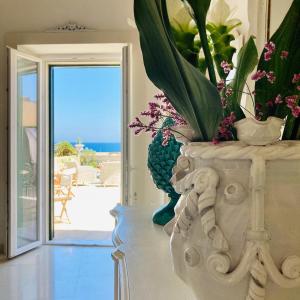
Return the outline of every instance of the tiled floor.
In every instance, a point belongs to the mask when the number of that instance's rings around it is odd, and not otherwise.
[[[6,262],[0,263],[0,300],[111,300],[113,299],[113,263],[111,257],[112,248],[67,246],[44,246],[11,260]]]
[[[75,186],[71,189],[75,196],[67,204],[67,211],[70,219],[70,223],[66,222],[65,218],[60,222],[54,224],[55,230],[55,241],[60,241],[64,243],[72,243],[72,241],[86,241],[87,244],[95,243],[107,245],[111,245],[111,233],[115,225],[115,219],[110,215],[109,211],[115,207],[120,201],[120,187],[98,187],[94,185],[88,186]],[[55,203],[56,215],[59,215],[61,210],[60,203]]]

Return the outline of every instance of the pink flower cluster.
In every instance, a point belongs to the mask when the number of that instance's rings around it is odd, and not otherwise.
[[[271,60],[273,52],[274,53],[276,49],[276,48],[275,44],[271,41],[267,43],[266,43],[264,48],[267,50],[264,54],[264,60],[267,61]]]
[[[272,71],[266,72],[268,71],[262,70],[257,70],[257,72],[252,75],[251,78],[252,80],[257,81],[258,81],[266,77],[267,80],[272,84],[274,84],[276,80],[276,74]],[[270,61],[272,58],[273,53],[276,51],[276,45],[271,41],[270,41],[264,45],[266,46],[264,47],[266,51],[264,54],[264,60],[266,61]],[[285,50],[282,50],[280,54],[281,59],[287,59],[289,52]],[[271,103],[272,102],[268,103],[271,104]]]
[[[134,133],[137,135],[143,132],[150,132],[153,138],[155,137],[160,129],[162,122],[167,118],[172,118],[174,125],[172,126],[182,125],[186,125],[187,123],[182,116],[177,113],[175,109],[170,102],[165,96],[164,94],[159,94],[155,96],[155,101],[148,102],[148,109],[140,113],[140,115],[149,119],[148,122],[144,122],[137,116],[134,121],[129,124],[129,128],[135,129]],[[164,127],[162,130],[163,140],[162,145],[167,145],[169,140],[172,135],[172,129],[169,127]]]
[[[268,81],[272,84],[276,81],[276,77],[274,72],[273,71],[267,72],[263,70],[259,70],[251,76],[251,79],[255,81],[261,80],[262,78],[266,77]]]
[[[274,99],[275,104],[279,104],[283,103],[282,96],[279,94],[278,94],[275,99],[275,101]]]
[[[300,80],[300,73],[298,74],[294,74],[292,81],[292,83],[298,83]]]
[[[232,70],[232,65],[230,64],[226,61],[222,61],[221,63],[221,67],[226,75],[227,74]]]
[[[225,86],[225,84],[226,84],[224,79],[221,79],[217,84],[217,88],[219,92],[222,92],[224,90]]]
[[[292,83],[297,84],[296,90],[297,89],[299,92],[300,90],[300,73],[298,74],[294,74],[292,81]]]
[[[266,105],[269,107],[274,107],[276,105],[282,104],[283,102],[282,97],[279,93],[275,98],[274,100],[272,99],[266,102]]]
[[[216,144],[223,140],[232,140],[233,138],[232,130],[234,122],[236,121],[236,117],[234,112],[231,112],[229,116],[225,117],[222,121],[218,129],[218,133],[216,137],[213,139],[213,143]]]
[[[273,71],[269,71],[271,72],[267,72],[266,75],[268,81],[272,84],[276,81],[276,77]]]
[[[257,72],[252,75],[251,78],[252,80],[256,81],[260,80],[266,76],[266,71],[257,70]]]
[[[227,98],[231,96],[232,95],[234,91],[232,87],[228,85],[226,85],[226,81],[223,79],[221,79],[217,84],[217,88],[221,96],[221,104],[223,108],[226,108],[228,103]]]
[[[172,134],[171,129],[167,127],[168,128],[164,128],[163,127],[162,132],[163,137],[162,146],[167,146],[170,138],[171,138]]]
[[[255,106],[255,117],[257,120],[261,120],[263,116],[262,108],[263,108],[261,104],[260,103],[256,103]]]
[[[280,57],[282,58],[280,59],[287,59],[287,58],[289,54],[289,52],[285,50],[281,51]]]
[[[291,111],[293,116],[296,118],[298,118],[300,115],[300,106],[298,104],[299,96],[297,95],[286,96],[285,101],[286,102],[288,109],[289,107]]]
[[[291,110],[292,115],[296,118],[300,117],[300,107],[298,104],[299,96],[297,95],[286,96],[283,100],[283,97],[279,94],[274,98],[276,99],[271,99],[266,102],[266,106],[269,108],[277,107],[275,106],[285,103],[287,107]],[[256,111],[256,118],[260,121],[263,115],[262,108],[263,110],[263,108],[261,104],[257,103],[255,107]]]

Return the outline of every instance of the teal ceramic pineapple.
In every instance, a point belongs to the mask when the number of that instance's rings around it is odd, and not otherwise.
[[[176,193],[172,186],[170,182],[172,175],[172,169],[176,163],[177,159],[180,154],[180,148],[182,144],[176,141],[174,137],[171,136],[167,145],[165,146],[162,145],[163,137],[161,130],[160,130],[149,146],[148,151],[148,167],[151,173],[153,181],[157,187],[167,193],[170,199],[169,203],[164,205],[154,212],[153,217],[153,223],[160,225],[164,225],[170,221],[175,215],[174,208],[180,196],[180,195]],[[172,125],[173,123],[172,119],[168,119],[164,122],[163,127]]]

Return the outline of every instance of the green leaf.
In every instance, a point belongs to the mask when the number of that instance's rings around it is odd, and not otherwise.
[[[243,93],[242,92],[244,89],[247,79],[249,75],[253,70],[257,64],[258,60],[258,54],[256,46],[253,37],[250,37],[247,43],[243,46],[239,52],[237,62],[237,66],[234,78],[230,85],[233,90],[233,94],[229,98],[229,109],[235,112],[238,121],[239,120],[245,117],[243,112],[240,107],[240,104]]]
[[[295,121],[286,108],[285,104],[282,104],[274,110],[268,110],[266,103],[268,101],[275,98],[279,94],[283,97],[290,95],[299,94],[292,82],[293,74],[300,73],[300,0],[294,0],[288,12],[280,26],[270,40],[275,44],[276,49],[270,61],[265,61],[264,58],[265,49],[262,54],[258,66],[258,70],[273,71],[276,76],[276,80],[274,84],[269,83],[266,78],[257,81],[255,86],[256,94],[255,100],[263,106],[264,120],[270,115],[274,115],[280,118],[284,118],[288,115],[289,120],[287,122],[283,136],[284,139],[292,139],[297,138],[295,134],[299,130],[296,128],[292,128],[299,125]],[[287,60],[281,59],[280,55],[282,51],[287,51],[289,52]]]
[[[292,114],[290,110],[287,114],[286,122],[285,123],[285,127],[282,139],[285,140],[299,140],[300,138],[300,118],[295,118]]]
[[[201,73],[205,74],[207,70],[207,66],[206,63],[205,58],[200,57],[198,60],[199,68],[199,69],[201,72]]]
[[[182,1],[188,3],[192,9],[196,19],[204,24],[206,23],[206,21],[207,13],[211,3],[211,0],[184,0]]]
[[[208,70],[210,81],[216,86],[217,82],[216,81],[216,76],[212,57],[208,42],[206,31],[206,19],[208,10],[210,6],[211,0],[182,0],[190,6],[192,10],[192,14],[194,18],[198,28],[201,42],[203,50],[205,57],[206,63]]]
[[[165,0],[135,0],[134,5],[135,19],[140,35],[140,39],[144,62],[147,74],[154,84],[166,94],[175,108],[189,123],[195,131],[199,140],[208,141],[212,139],[215,135],[221,118],[222,111],[220,97],[217,90],[205,77],[199,70],[186,61],[177,49],[172,34],[166,9],[166,4]]]

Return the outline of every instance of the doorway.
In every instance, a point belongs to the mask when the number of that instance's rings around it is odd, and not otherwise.
[[[122,109],[122,73],[120,65],[49,65],[50,113],[50,167],[51,171],[50,180],[50,207],[51,237],[54,242],[62,243],[97,244],[111,244],[111,235],[115,222],[108,212],[121,200],[121,172],[122,142],[121,131]]]
[[[116,202],[128,205],[128,128],[128,103],[130,95],[130,45],[117,43],[115,44],[43,44],[18,46],[18,51],[9,47],[9,71],[10,124],[9,223],[8,257],[14,257],[38,246],[47,243],[111,246],[111,233],[115,222],[108,212]],[[62,83],[66,80],[74,80],[74,76],[62,73],[77,72],[77,81],[72,83],[69,88],[71,99],[65,108],[59,108],[65,101],[56,102],[56,93],[58,86],[66,96],[67,92]],[[75,135],[63,136],[63,127],[56,129],[60,135],[55,133],[55,108],[59,109],[61,121],[71,120],[74,124],[66,126],[69,131]],[[58,151],[57,144],[66,141],[73,151],[74,161],[66,160],[61,156],[56,159]],[[102,73],[102,78],[87,80],[88,76],[83,72]],[[55,221],[66,229],[64,235],[55,234]],[[91,109],[91,99],[97,98],[100,108]],[[114,200],[109,203],[110,189],[114,189]],[[55,188],[62,190],[60,195],[54,200]],[[74,101],[80,102],[77,98],[81,99],[82,107],[76,109]],[[111,98],[102,98],[105,94],[116,97],[114,102]],[[70,228],[72,223],[77,217],[82,219],[73,222],[77,227]],[[89,95],[96,89],[99,97]],[[115,76],[116,81],[108,74],[109,69]],[[116,173],[116,164],[119,171],[117,176],[109,176]],[[88,106],[91,111],[85,114],[84,110]],[[97,112],[103,114],[95,119]],[[94,122],[92,128],[88,126],[90,122]],[[86,136],[83,131],[93,135]],[[112,105],[116,111],[110,111]],[[88,200],[79,202],[79,198]],[[25,148],[29,151],[18,151]],[[82,86],[82,92],[77,91]],[[100,190],[106,193],[98,194]],[[83,93],[84,98],[79,98]],[[114,120],[114,124],[109,123]]]

